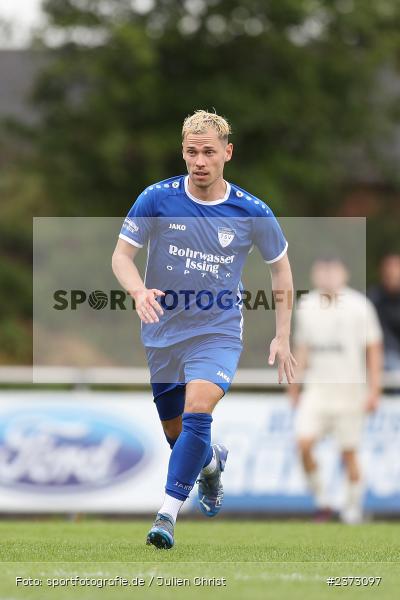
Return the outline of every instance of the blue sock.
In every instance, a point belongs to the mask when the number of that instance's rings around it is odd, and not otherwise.
[[[202,468],[206,467],[211,461],[211,460],[213,456],[213,450],[211,446],[212,445],[210,445],[208,453],[203,466]],[[165,434],[166,439],[171,449],[172,450],[178,438],[172,439],[174,438],[171,438]]]
[[[208,453],[202,468],[206,467],[211,461],[213,456],[213,450],[211,446],[212,445],[210,445]]]
[[[210,451],[212,415],[205,413],[184,413],[182,419],[182,431],[175,443],[170,457],[166,487],[166,493],[171,496],[180,500],[186,500],[191,490],[200,471],[205,463]]]
[[[203,466],[202,468],[206,467],[211,461],[211,460],[213,456],[213,450],[211,446],[212,445],[210,445],[208,453]],[[178,438],[174,439],[170,438],[169,436],[165,435],[167,441],[171,449],[172,450]]]

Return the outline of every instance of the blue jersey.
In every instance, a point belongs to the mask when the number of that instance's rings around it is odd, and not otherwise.
[[[214,201],[203,201],[192,196],[188,189],[188,176],[178,176],[150,186],[142,192],[130,210],[122,226],[120,237],[136,247],[149,246],[145,280],[146,288],[156,288],[165,292],[165,296],[158,299],[165,312],[158,323],[142,324],[142,342],[149,347],[162,347],[177,343],[197,335],[214,335],[223,334],[242,340],[241,274],[247,256],[253,245],[258,247],[264,260],[269,264],[279,260],[287,251],[287,242],[277,221],[269,207],[262,201],[235,185],[227,183],[225,197]]]

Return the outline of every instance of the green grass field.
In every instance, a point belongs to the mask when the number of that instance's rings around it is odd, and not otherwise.
[[[69,522],[59,519],[46,521],[6,521],[0,523],[0,600],[33,599],[115,599],[142,598],[151,599],[222,598],[256,600],[260,599],[317,600],[332,598],[394,599],[400,597],[400,523],[375,523],[349,527],[334,523],[319,525],[296,521],[275,522],[223,520],[207,521],[181,521],[176,528],[176,546],[169,552],[145,546],[144,541],[150,521],[107,521],[87,519],[79,522]],[[144,586],[65,586],[51,587],[46,580],[56,578],[60,579],[77,576],[99,579],[122,577],[130,581],[136,577],[144,579]],[[380,585],[358,586],[328,586],[326,582],[327,577],[345,577],[382,577]],[[226,578],[226,586],[196,585],[196,578]],[[16,577],[37,578],[40,585],[16,585]],[[170,585],[179,583],[171,578],[181,578],[184,585]]]

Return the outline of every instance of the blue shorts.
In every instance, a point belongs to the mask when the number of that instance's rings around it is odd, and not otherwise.
[[[226,393],[231,383],[235,373],[242,349],[242,343],[238,339],[223,335],[212,336],[208,334],[194,337],[164,348],[148,347],[146,349],[148,363],[150,371],[154,399],[161,420],[173,419],[183,413],[185,397],[185,387],[187,383],[195,379],[201,379],[217,384]]]

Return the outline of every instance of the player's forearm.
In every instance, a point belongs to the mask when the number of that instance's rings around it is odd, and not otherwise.
[[[121,286],[132,296],[133,296],[135,292],[145,289],[145,285],[136,266],[130,257],[123,255],[114,255],[112,261],[112,268],[115,275]]]
[[[293,298],[293,283],[290,264],[286,255],[284,258],[271,266],[272,288],[275,303],[276,325],[276,337],[290,337],[291,321]]]
[[[377,344],[372,344],[367,347],[367,352],[366,356],[367,364],[368,382],[370,391],[376,394],[380,394],[381,390],[382,382],[382,373],[383,355],[382,344],[376,343]]]

